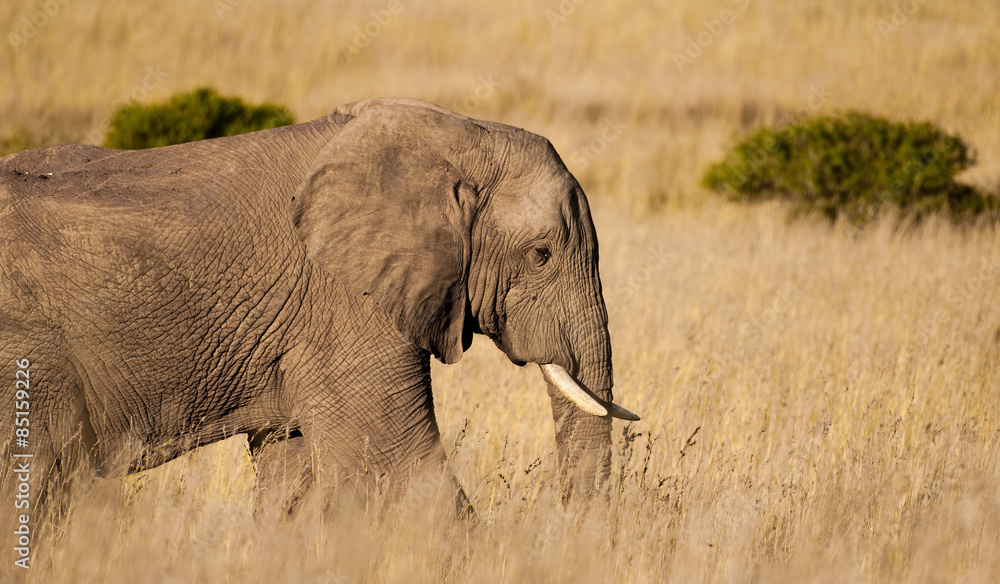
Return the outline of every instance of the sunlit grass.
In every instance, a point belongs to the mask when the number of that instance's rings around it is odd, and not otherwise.
[[[104,481],[77,502],[54,556],[38,559],[37,581],[76,582],[84,574],[123,582],[158,573],[189,581],[267,581],[279,574],[384,581],[718,581],[992,581],[1000,568],[1000,513],[995,362],[1000,354],[1000,243],[992,232],[959,234],[943,222],[900,236],[886,224],[859,237],[818,224],[787,223],[776,209],[715,206],[643,221],[598,203],[605,282],[615,344],[616,395],[645,419],[629,428],[616,422],[613,482],[608,496],[563,506],[553,487],[552,423],[542,381],[533,366],[518,369],[482,338],[457,366],[435,366],[435,401],[453,468],[477,507],[477,521],[456,524],[445,496],[424,492],[388,510],[346,495],[323,516],[314,506],[288,520],[273,508],[255,509],[252,476],[242,443],[229,441],[124,481]]]

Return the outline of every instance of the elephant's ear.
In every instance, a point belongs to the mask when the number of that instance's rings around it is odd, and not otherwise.
[[[475,205],[475,192],[459,171],[415,132],[408,131],[394,114],[380,108],[361,113],[346,125],[318,156],[292,202],[298,236],[305,243],[308,257],[355,293],[372,296],[376,303],[393,317],[399,332],[447,364],[459,360],[469,340],[465,328],[471,228]]]

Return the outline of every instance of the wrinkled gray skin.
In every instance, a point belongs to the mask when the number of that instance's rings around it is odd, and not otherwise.
[[[0,159],[0,364],[3,374],[0,423],[5,459],[24,450],[11,442],[15,360],[30,359],[30,414],[31,490],[34,499],[80,462],[108,475],[159,465],[197,446],[247,432],[255,451],[276,436],[290,439],[263,449],[264,475],[279,467],[308,475],[334,468],[340,480],[361,477],[385,486],[423,469],[441,469],[444,457],[432,401],[428,358],[457,362],[476,332],[488,335],[513,363],[559,364],[604,403],[612,400],[611,348],[598,270],[598,246],[585,195],[546,139],[509,126],[469,119],[414,100],[376,99],[340,107],[334,114],[303,124],[227,138],[142,151],[120,151],[76,145],[29,150]],[[581,412],[549,386],[559,459],[566,484],[587,489],[609,476],[611,420]],[[5,462],[2,476],[9,490],[15,481]]]

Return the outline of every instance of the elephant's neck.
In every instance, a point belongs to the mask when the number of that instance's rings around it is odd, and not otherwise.
[[[282,204],[287,204],[311,169],[321,152],[337,134],[346,122],[343,116],[330,115],[306,123],[283,127],[257,134],[253,141],[246,144],[241,152],[235,154],[247,171],[259,181],[263,191],[277,197]]]

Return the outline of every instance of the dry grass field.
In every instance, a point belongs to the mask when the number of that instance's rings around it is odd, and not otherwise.
[[[742,131],[795,116],[857,108],[900,119],[929,119],[964,137],[978,152],[979,164],[960,178],[985,188],[1000,185],[1000,6],[993,1],[737,0],[614,3],[591,0],[342,3],[244,0],[97,3],[50,0],[0,4],[6,42],[0,62],[0,150],[98,139],[114,106],[130,95],[149,102],[207,83],[244,98],[286,103],[301,121],[325,114],[338,104],[376,95],[416,96],[471,115],[525,127],[550,138],[590,196],[601,243],[601,265],[614,342],[617,397],[644,420],[628,426],[616,421],[613,482],[606,497],[562,505],[553,486],[554,439],[544,384],[536,367],[517,368],[481,337],[458,365],[434,367],[435,405],[453,467],[477,509],[476,522],[456,523],[436,492],[418,492],[387,511],[374,499],[356,508],[348,496],[328,510],[282,519],[275,508],[255,509],[252,470],[239,440],[226,441],[132,478],[95,482],[73,505],[54,542],[36,551],[32,582],[874,582],[997,582],[1000,571],[1000,237],[990,228],[961,230],[936,220],[902,232],[883,221],[862,233],[812,220],[789,222],[779,206],[744,207],[718,201],[698,185],[700,174]]]

